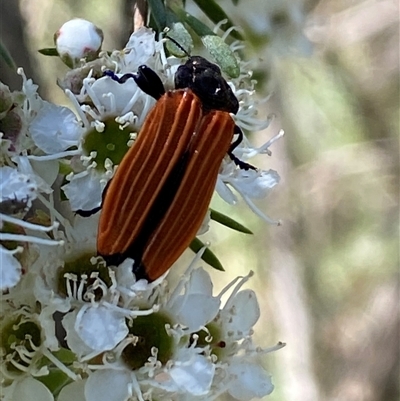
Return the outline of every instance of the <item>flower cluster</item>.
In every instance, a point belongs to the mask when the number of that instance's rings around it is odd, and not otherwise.
[[[273,388],[268,374],[259,363],[257,356],[282,347],[281,343],[270,349],[260,349],[252,343],[252,329],[260,314],[255,292],[241,288],[252,274],[233,280],[219,295],[213,295],[213,285],[207,272],[200,267],[201,250],[178,283],[173,283],[164,276],[152,283],[136,279],[132,272],[133,260],[127,259],[119,266],[107,266],[101,257],[96,256],[96,238],[99,214],[81,218],[75,211],[95,209],[101,205],[103,191],[125,153],[134,142],[147,115],[156,101],[141,91],[132,78],[122,85],[103,74],[104,69],[112,69],[117,75],[134,72],[143,64],[150,66],[161,78],[167,89],[173,89],[173,77],[182,60],[165,55],[163,40],[157,40],[151,30],[143,28],[132,34],[124,50],[110,53],[101,52],[102,32],[87,21],[73,20],[63,26],[55,36],[58,53],[72,69],[59,83],[74,106],[74,110],[47,102],[38,95],[36,85],[19,70],[23,83],[21,92],[12,92],[0,83],[0,253],[1,257],[0,284],[2,293],[0,315],[1,395],[3,400],[116,400],[213,400],[226,393],[239,400],[247,400],[269,394]],[[257,214],[270,221],[255,205],[252,199],[265,197],[280,178],[275,171],[241,170],[227,157],[222,163],[216,189],[219,195],[229,203],[236,203],[238,193]],[[242,63],[243,71],[237,79],[229,82],[240,103],[239,111],[234,118],[243,129],[261,129],[269,125],[257,119],[253,85]],[[269,153],[269,147],[280,134],[261,147],[253,148],[246,139],[235,151],[237,156],[245,160],[259,153]],[[221,298],[225,295],[229,298],[223,303]]]

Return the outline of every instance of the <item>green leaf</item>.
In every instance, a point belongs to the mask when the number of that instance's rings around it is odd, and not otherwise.
[[[221,37],[213,35],[207,35],[200,38],[212,57],[221,68],[226,74],[233,78],[237,78],[240,74],[240,69],[238,61],[235,55],[232,51],[227,43],[225,43]]]
[[[182,48],[186,50],[186,52],[190,54],[193,47],[193,41],[189,33],[181,22],[171,24],[171,29],[168,31],[167,36],[173,39],[182,46]],[[184,52],[177,46],[171,41],[167,41],[166,46],[169,52],[173,55],[177,57],[183,57],[187,54]]]
[[[148,0],[148,5],[149,3],[151,15],[155,22],[159,31],[159,32],[163,31],[166,26],[167,15],[166,10],[166,9],[162,0]]]
[[[8,50],[3,44],[0,40],[0,58],[4,60],[4,61],[10,68],[15,69],[16,69],[16,66],[13,59]]]
[[[212,267],[217,270],[221,271],[225,271],[221,263],[212,251],[208,248],[206,248],[201,258],[203,260]],[[203,242],[196,237],[192,241],[190,245],[190,249],[194,252],[196,253],[198,252],[205,246]]]
[[[36,379],[42,383],[50,390],[53,395],[58,395],[62,388],[66,385],[72,382],[71,378],[67,376],[64,372],[57,368],[49,368],[49,373],[48,375],[36,377]]]
[[[232,2],[236,7],[238,5],[239,1],[240,0],[232,0]]]
[[[44,48],[39,50],[38,51],[38,52],[46,56],[59,56],[58,52],[56,48]]]
[[[206,14],[208,18],[216,24],[223,20],[227,20],[226,24],[224,24],[221,28],[225,31],[233,26],[232,22],[223,9],[213,0],[194,0],[201,10]],[[234,29],[230,34],[233,38],[240,40],[244,40],[241,34]]]
[[[253,232],[243,225],[231,218],[226,215],[212,209],[210,209],[210,218],[215,221],[225,226],[242,233],[249,234],[253,234]]]

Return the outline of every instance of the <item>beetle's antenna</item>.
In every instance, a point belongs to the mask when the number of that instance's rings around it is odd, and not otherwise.
[[[165,38],[169,39],[171,41],[181,50],[190,58],[191,56],[188,52],[181,44],[171,37],[167,35],[165,35]]]

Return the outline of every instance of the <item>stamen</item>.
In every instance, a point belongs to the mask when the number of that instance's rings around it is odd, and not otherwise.
[[[268,223],[272,225],[281,226],[283,222],[279,220],[275,220],[271,218],[267,215],[262,212],[253,202],[248,196],[241,193],[238,189],[239,188],[235,188],[239,193],[252,211]],[[232,183],[230,184],[234,187],[235,187]]]
[[[17,246],[15,249],[11,250],[4,248],[3,248],[2,252],[9,253],[11,255],[12,255],[23,252],[24,248],[21,246]]]
[[[34,243],[42,245],[57,246],[62,246],[66,243],[65,242],[64,240],[54,241],[56,240],[49,240],[36,237],[32,236],[23,235],[15,234],[0,233],[0,240],[3,241],[8,241],[27,242]]]
[[[130,111],[131,111],[134,105],[137,101],[139,97],[143,94],[141,90],[137,87],[137,89],[131,98],[122,111],[121,114],[125,114]]]
[[[51,220],[58,220],[64,227],[67,238],[72,236],[73,230],[71,224],[59,211],[54,207],[54,203],[47,200],[44,196],[39,193],[38,198],[44,206],[46,206],[50,212]],[[51,201],[53,200],[53,196],[51,193],[50,198]],[[56,234],[55,231],[54,234]]]
[[[4,214],[0,213],[0,221],[6,221],[6,222],[14,224],[24,228],[42,232],[48,232],[58,228],[59,227],[59,223],[55,221],[53,223],[51,226],[46,226],[30,223]]]
[[[145,103],[141,114],[140,115],[138,120],[138,124],[141,126],[143,123],[152,105],[153,104],[152,99],[149,95],[146,95],[145,99]]]
[[[72,156],[80,155],[82,150],[78,149],[77,150],[73,150],[69,151],[61,152],[49,155],[38,156],[32,155],[28,155],[27,158],[31,160],[42,161],[55,160],[65,158]]]
[[[116,104],[115,95],[111,92],[107,93],[105,93],[101,96],[104,98],[108,98],[110,101],[110,108],[109,112],[112,114],[115,114],[116,112]]]
[[[91,124],[91,126],[95,128],[96,131],[100,133],[104,132],[105,128],[105,123],[97,119],[95,119]]]
[[[190,276],[192,272],[195,268],[198,262],[201,258],[207,247],[203,247],[195,256],[183,275],[179,281],[177,285],[171,294],[169,300],[168,300],[166,305],[167,309],[171,307],[175,300],[180,294],[182,290],[186,285],[190,278]],[[183,301],[181,305],[185,305]]]
[[[139,401],[145,401],[142,394],[140,387],[135,374],[133,371],[131,374],[131,381],[130,385],[134,391]]]
[[[235,287],[225,304],[223,309],[226,310],[226,309],[230,309],[234,300],[234,298],[241,288],[254,274],[254,273],[255,272],[251,271],[246,276],[242,277],[238,284]]]
[[[77,300],[84,300],[86,294],[83,294],[85,285],[87,284],[87,276],[86,274],[82,274],[80,279],[79,281],[78,288],[76,294]]]
[[[85,88],[87,93],[93,102],[93,103],[98,111],[102,114],[103,114],[105,110],[96,94],[92,89],[91,85],[88,85],[94,81],[94,80],[90,78],[86,78],[83,80],[83,84]]]
[[[80,379],[80,375],[78,375],[73,372],[69,369],[58,359],[46,348],[45,347],[41,347],[41,351],[43,355],[47,358],[59,369],[74,381]]]
[[[213,30],[214,33],[217,34],[219,30],[220,30],[222,25],[226,24],[229,21],[226,19],[222,19],[224,20],[219,21],[215,26]],[[226,40],[224,39],[223,39],[224,41]]]
[[[89,122],[78,101],[75,95],[69,89],[65,89],[65,93],[72,103],[80,118],[85,128],[91,127],[90,126]],[[82,89],[83,91],[83,86]]]
[[[26,366],[21,364],[13,359],[11,359],[7,361],[7,362],[11,363],[14,367],[22,372],[24,372],[28,373],[29,371],[29,367]]]
[[[68,298],[72,299],[73,298],[77,299],[76,294],[77,293],[76,288],[77,276],[74,274],[69,273],[65,273],[64,276],[64,277],[66,280],[66,289]],[[71,288],[71,281],[73,285]]]
[[[221,37],[224,42],[225,42],[227,38],[233,30],[239,31],[239,29],[237,27],[233,26],[231,27],[225,31],[225,32],[222,37]],[[225,21],[226,24],[227,20],[226,20],[222,20]]]
[[[32,359],[33,357],[36,353],[35,351],[31,352],[28,351],[25,347],[25,346],[20,345],[14,348],[17,353],[19,358],[24,362],[29,365],[32,363]]]

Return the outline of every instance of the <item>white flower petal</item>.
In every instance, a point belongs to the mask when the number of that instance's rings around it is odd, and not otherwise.
[[[232,191],[226,184],[220,176],[218,176],[216,186],[216,191],[221,198],[226,202],[231,205],[235,205],[237,203],[238,199],[234,193]]]
[[[249,332],[260,317],[260,309],[255,292],[249,289],[247,289],[237,293],[229,307],[221,311],[222,323],[225,331],[231,333],[231,339],[240,339],[249,334]]]
[[[35,183],[38,191],[49,194],[53,192],[51,185],[46,182],[40,175],[35,172],[31,164],[29,159],[25,156],[16,156],[11,159],[18,165],[18,170],[23,174],[29,177],[31,181]]]
[[[83,315],[78,317],[75,325],[75,329],[77,333],[86,345],[97,351],[105,351],[110,350],[116,346],[120,341],[128,335],[129,331],[125,321],[125,317],[119,313],[101,305],[97,307],[89,307],[84,311]]]
[[[89,354],[93,351],[91,347],[86,344],[77,333],[75,329],[75,326],[77,311],[72,311],[74,312],[67,313],[62,320],[62,324],[66,332],[66,336],[65,338],[69,347],[73,353],[77,355],[78,358]]]
[[[144,94],[138,87],[134,79],[128,79],[123,85],[106,76],[96,80],[91,86],[92,93],[96,95],[96,97],[105,110],[101,111],[105,114],[121,115],[121,113],[129,111],[125,109],[127,105],[139,90],[140,94],[135,102],[134,102],[132,110],[137,116],[142,112],[144,105]]]
[[[243,195],[255,199],[262,199],[266,197],[272,188],[278,184],[280,178],[276,171],[271,170],[267,171],[243,170],[238,170],[234,177],[227,179],[226,182],[230,183],[235,189]]]
[[[13,401],[54,401],[54,397],[46,386],[37,380],[30,377],[28,377],[17,383],[14,389],[13,394],[11,398],[6,398],[6,400]]]
[[[58,176],[59,170],[59,164],[58,160],[49,160],[43,161],[31,160],[30,162],[32,167],[36,174],[42,178],[49,186],[53,185],[53,184]]]
[[[15,201],[20,201],[25,203],[27,208],[31,207],[31,203],[37,196],[37,187],[36,183],[28,173],[28,175],[20,172],[16,169],[6,166],[0,168],[0,197],[1,203],[8,200]]]
[[[91,210],[101,205],[102,193],[104,185],[101,184],[99,175],[91,169],[90,172],[87,171],[74,175],[69,183],[63,186],[62,188],[70,202],[71,208],[73,211],[80,210]]]
[[[220,304],[220,299],[212,296],[213,285],[209,274],[202,268],[198,268],[191,273],[189,281],[185,288],[185,294],[177,296],[174,298],[170,305],[170,311],[177,316],[177,321],[181,324],[188,327],[189,331],[193,332],[198,330],[214,319],[219,310]]]
[[[130,372],[106,369],[96,371],[89,375],[89,377],[85,386],[85,393],[86,401],[127,401],[130,395],[131,395],[129,389],[131,381]]]
[[[189,284],[187,288],[187,292],[193,294],[197,293],[212,296],[213,286],[209,273],[204,269],[200,267],[194,270],[191,274]]]
[[[126,52],[124,60],[125,62],[127,71],[136,71],[140,65],[150,65],[149,61],[153,56],[155,52],[155,32],[150,29],[145,27],[141,27],[131,35],[126,45],[125,52]]]
[[[13,256],[13,252],[11,252],[5,248],[0,244],[0,289],[3,291],[7,289],[15,286],[19,281],[21,277],[21,266],[18,260]]]
[[[202,355],[194,354],[191,349],[181,351],[182,360],[178,362],[170,369],[169,373],[173,381],[174,380],[178,387],[192,395],[198,396],[207,394],[211,386],[215,371],[215,365],[208,359]]]
[[[63,387],[59,394],[57,398],[57,401],[87,401],[85,397],[84,390],[85,390],[86,380],[81,380],[79,381],[73,382]]]
[[[219,310],[220,300],[217,298],[201,294],[192,294],[187,296],[180,296],[176,298],[176,302],[174,305],[184,302],[184,304],[177,313],[177,321],[185,326],[187,326],[190,332],[194,332],[198,330],[214,319]],[[174,313],[174,307],[172,306],[172,310]]]
[[[228,388],[228,393],[235,398],[242,401],[250,400],[256,397],[260,398],[271,393],[274,388],[271,381],[270,375],[260,366],[254,363],[250,363],[245,361],[236,360],[231,363],[228,369],[228,373],[234,377]]]
[[[32,138],[37,146],[47,154],[53,154],[63,151],[72,146],[78,146],[83,130],[74,113],[69,108],[58,106],[49,102],[45,102],[43,106],[34,119],[29,128]]]

